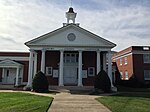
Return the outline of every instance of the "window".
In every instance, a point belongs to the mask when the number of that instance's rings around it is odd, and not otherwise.
[[[125,71],[125,80],[128,80],[128,71]]]
[[[149,50],[149,47],[143,47],[143,50]]]
[[[66,54],[65,59],[66,59],[65,62],[68,63],[70,62],[70,54]]]
[[[76,53],[65,53],[64,56],[64,63],[77,63],[78,61],[78,54]]]
[[[88,70],[88,76],[94,76],[95,74],[95,68],[93,67],[89,67]]]
[[[127,57],[124,57],[124,64],[127,64]]]
[[[53,71],[52,67],[46,67],[46,75],[48,76],[52,76],[52,69]]]
[[[120,58],[120,65],[122,65],[122,58]]]
[[[145,54],[143,55],[144,63],[150,63],[150,54]]]
[[[120,72],[120,78],[123,79],[123,74],[124,73]]]
[[[150,80],[150,70],[144,70],[144,79],[146,80]]]

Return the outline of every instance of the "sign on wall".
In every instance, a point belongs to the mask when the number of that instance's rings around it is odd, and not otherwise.
[[[54,78],[58,78],[58,70],[54,69],[53,72],[53,76]]]
[[[87,78],[87,70],[82,70],[82,78]]]

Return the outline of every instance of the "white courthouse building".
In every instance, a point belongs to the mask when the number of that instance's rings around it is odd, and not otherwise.
[[[83,28],[75,21],[77,13],[73,12],[73,8],[69,8],[69,12],[66,12],[67,23],[63,23],[63,27],[62,27],[51,32],[36,38],[25,43],[25,45],[29,47],[29,52],[20,53],[18,52],[0,52],[0,84],[14,84],[17,86],[21,84],[25,84],[29,87],[33,86],[32,85],[32,80],[34,76],[38,71],[42,71],[46,75],[50,85],[67,86],[67,85],[76,86],[93,86],[95,77],[99,72],[102,69],[108,72],[109,77],[112,82],[112,74],[111,53],[111,49],[117,45]],[[106,53],[108,57],[106,62]],[[109,65],[106,67],[106,63]]]

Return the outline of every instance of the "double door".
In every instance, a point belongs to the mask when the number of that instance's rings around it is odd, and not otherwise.
[[[77,67],[75,66],[65,66],[64,69],[64,84],[67,85],[76,85],[77,83]]]

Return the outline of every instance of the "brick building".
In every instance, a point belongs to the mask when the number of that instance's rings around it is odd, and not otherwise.
[[[129,80],[132,75],[135,75],[140,82],[150,81],[150,46],[132,46],[119,52],[114,54],[112,58],[112,61],[116,63],[116,66],[120,74],[120,78],[123,80]]]
[[[98,72],[102,69],[106,70],[106,53],[108,56],[108,74],[111,80],[112,76],[111,53],[111,49],[117,45],[111,42],[80,27],[78,23],[75,23],[76,14],[71,7],[68,12],[66,12],[67,23],[64,23],[62,27],[51,32],[36,38],[25,43],[25,45],[29,47],[30,52],[26,53],[8,53],[0,52],[0,78],[2,84],[11,84],[15,83],[16,87],[20,84],[26,84],[28,88],[32,86],[32,80],[34,76],[38,71],[42,71],[46,75],[50,85],[54,85],[63,86],[67,85],[84,86],[93,86],[95,77]]]

